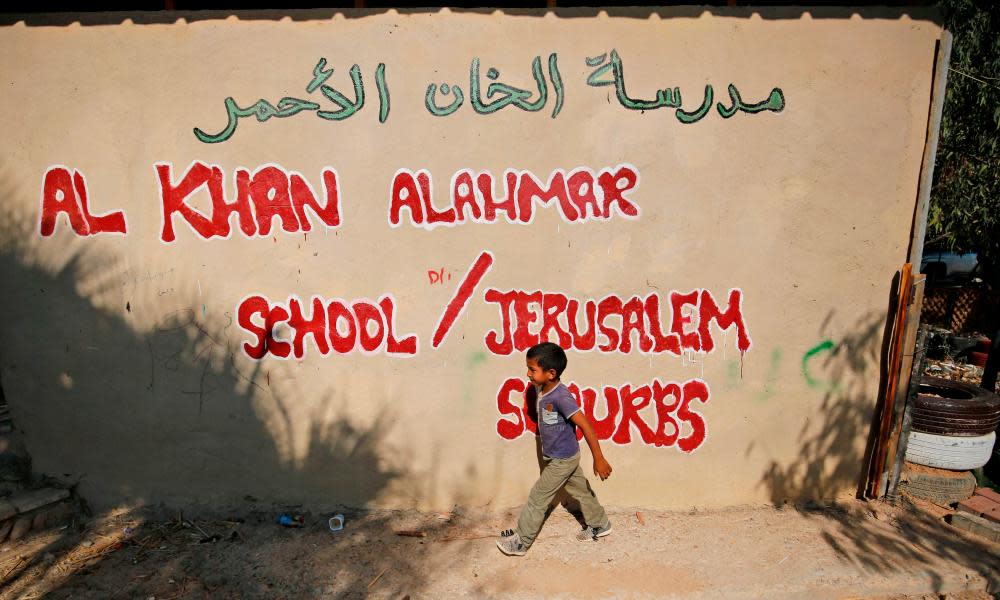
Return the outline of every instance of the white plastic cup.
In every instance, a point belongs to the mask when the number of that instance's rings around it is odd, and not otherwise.
[[[345,521],[345,518],[343,514],[337,514],[330,518],[328,522],[329,530],[332,532],[337,532],[343,530]]]

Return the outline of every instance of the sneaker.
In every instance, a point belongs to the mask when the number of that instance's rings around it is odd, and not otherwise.
[[[515,532],[509,530],[511,535],[505,535],[507,531],[502,532],[500,538],[496,541],[496,545],[502,553],[511,556],[522,556],[526,554],[528,548],[522,542],[520,536]]]
[[[598,538],[606,536],[612,532],[612,527],[609,521],[607,526],[599,528],[584,527],[576,536],[577,541],[585,542],[588,541],[597,541]]]

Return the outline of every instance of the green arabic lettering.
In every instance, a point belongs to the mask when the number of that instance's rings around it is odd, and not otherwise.
[[[327,71],[323,70],[327,63],[326,58],[320,58],[313,70],[313,78],[307,86],[306,89],[307,93],[312,93],[329,79],[335,71],[332,67]]]
[[[705,88],[705,98],[701,106],[693,112],[688,112],[679,107],[676,110],[675,116],[681,123],[688,124],[694,123],[702,119],[709,111],[713,103],[714,95],[714,89],[709,83]]]
[[[664,106],[672,108],[681,108],[682,104],[680,87],[676,87],[672,90],[668,88],[658,92],[658,97],[661,91],[663,95]]]
[[[785,101],[783,91],[779,88],[773,88],[767,99],[758,103],[750,105],[742,105],[740,110],[752,114],[766,110],[774,112],[781,112],[785,106]]]
[[[227,97],[224,102],[226,108],[228,121],[225,129],[214,135],[208,134],[199,128],[194,128],[193,132],[197,139],[204,143],[218,143],[228,140],[235,132],[240,118],[255,116],[258,122],[264,122],[272,117],[283,118],[292,116],[304,110],[317,110],[319,105],[312,102],[290,97],[284,97],[278,101],[277,107],[266,100],[260,99],[248,108],[240,108],[232,97]]]
[[[562,82],[561,76],[558,69],[556,52],[549,55],[548,64],[549,72],[556,94],[556,103],[551,118],[555,118],[562,108],[564,101],[564,88]]]
[[[616,50],[612,50],[610,54],[610,62],[594,71],[588,79],[588,84],[595,86],[614,85],[616,90],[616,96],[620,104],[627,109],[644,111],[665,107],[671,107],[680,108],[680,88],[656,90],[656,100],[639,100],[629,97],[625,89],[624,73],[622,61]],[[606,73],[609,67],[613,75],[613,82],[597,80]]]
[[[388,117],[390,109],[390,99],[388,87],[385,80],[385,63],[379,63],[376,68],[375,76],[376,84],[378,90],[380,103],[379,122],[384,123]]]
[[[535,102],[529,103],[523,100],[531,95],[526,90],[524,96],[519,96],[513,103],[527,112],[536,112],[540,110],[545,106],[548,96],[548,83],[545,78],[540,57],[536,56],[532,62],[532,73],[539,91],[539,98]],[[488,91],[488,98],[491,94]]]
[[[739,111],[745,112],[749,114],[753,114],[767,110],[774,112],[780,112],[784,109],[785,103],[783,92],[780,88],[773,88],[767,99],[757,103],[748,105],[743,103],[739,91],[733,84],[729,84],[728,89],[729,94],[732,101],[732,106],[727,108],[721,102],[717,104],[717,109],[720,115],[724,118],[729,118]]]
[[[432,83],[428,86],[425,98],[425,106],[430,113],[435,116],[446,116],[452,114],[461,106],[464,101],[464,97],[461,88],[457,85],[450,86],[447,84],[441,84],[440,89],[442,94],[454,93],[455,97],[451,104],[442,108],[437,106],[435,98],[438,88],[437,84]]]
[[[525,111],[534,112],[541,110],[547,101],[548,93],[548,87],[542,69],[540,56],[536,56],[532,62],[532,73],[539,92],[539,98],[533,102],[526,100],[531,97],[531,92],[507,84],[494,82],[487,86],[486,99],[490,100],[497,96],[504,96],[488,104],[483,104],[480,88],[480,65],[478,57],[473,58],[470,68],[470,94],[473,110],[480,114],[491,114],[509,105],[513,104]],[[495,80],[500,76],[499,71],[494,68],[490,68],[487,73],[487,78]]]
[[[728,85],[728,91],[732,102],[732,106],[728,108],[725,107],[721,101],[717,104],[717,110],[722,117],[727,119],[734,115],[736,112],[740,110],[741,103],[739,93],[733,84]]]
[[[609,62],[605,64],[608,55],[606,53],[596,57],[586,57],[585,61],[588,67],[598,67],[589,75],[586,83],[591,86],[596,87],[615,85],[615,80],[601,80],[600,78],[607,74],[612,69],[612,64]]]
[[[353,64],[349,72],[351,77],[356,98],[353,102],[340,92],[327,85],[320,85],[320,90],[326,98],[341,107],[339,111],[317,111],[317,116],[329,120],[343,120],[352,116],[364,106],[365,96],[360,68],[357,64]]]

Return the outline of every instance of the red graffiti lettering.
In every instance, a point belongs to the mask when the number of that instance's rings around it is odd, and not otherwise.
[[[514,346],[511,331],[511,320],[510,309],[518,292],[513,291],[502,293],[494,289],[490,289],[485,292],[484,299],[489,303],[496,303],[500,305],[500,313],[502,321],[501,330],[504,336],[502,340],[499,333],[492,330],[487,333],[485,339],[486,346],[493,354],[502,355],[508,355],[513,352]]]
[[[568,389],[592,425],[597,439],[623,445],[636,442],[655,447],[675,447],[681,452],[690,453],[703,445],[706,439],[707,429],[703,416],[691,408],[692,402],[708,403],[710,395],[708,385],[702,379],[692,379],[683,383],[665,382],[655,379],[651,383],[635,387],[627,383],[619,387],[605,386],[600,393],[592,388],[582,388],[574,383],[567,383]],[[504,440],[513,440],[523,435],[537,433],[537,425],[534,403],[536,396],[534,387],[519,378],[509,378],[502,383],[497,393],[497,406],[500,416],[496,423],[497,434]],[[577,431],[577,438],[581,439],[582,433]]]
[[[451,281],[452,275],[450,272],[446,272],[445,268],[442,268],[436,271],[432,270],[427,271],[430,285],[439,284],[443,284],[447,281]]]
[[[527,386],[524,380],[517,378],[510,378],[503,383],[497,395],[497,404],[501,417],[497,422],[497,432],[502,438],[510,440],[516,439],[524,432],[525,426],[523,409],[512,401],[512,395],[517,393],[522,400]],[[514,421],[504,418],[506,416],[514,416]]]
[[[303,315],[300,303],[297,298],[290,298],[289,303],[289,325],[295,332],[293,340],[293,351],[296,357],[305,356],[305,342],[306,336],[311,336],[319,352],[324,355],[329,353],[326,318],[327,312],[319,298],[312,298],[312,319],[306,319]]]
[[[119,211],[102,215],[95,215],[90,212],[88,190],[85,177],[81,172],[61,166],[53,166],[46,171],[43,178],[40,217],[40,234],[44,237],[50,236],[54,233],[59,213],[65,213],[72,229],[78,236],[88,236],[102,233],[127,234],[127,226],[124,213]]]
[[[432,341],[432,346],[436,348],[441,344],[455,322],[466,307],[480,281],[490,269],[493,263],[493,254],[484,250],[470,268],[457,289],[454,296],[447,306],[435,330]]]
[[[625,197],[626,192],[633,190],[639,183],[639,174],[637,170],[627,166],[621,166],[613,174],[608,171],[603,171],[597,179],[603,193],[603,216],[610,219],[612,203],[616,204],[618,209],[623,216],[635,218],[639,216],[639,208]]]
[[[467,169],[456,172],[452,179],[451,186],[454,207],[457,214],[457,221],[461,222],[468,218],[472,220],[479,220],[482,216],[482,210],[476,199],[472,170]],[[466,208],[468,208],[469,214],[467,218]]]
[[[392,227],[399,227],[402,209],[406,208],[410,213],[411,220],[415,223],[423,223],[424,219],[421,199],[414,175],[409,170],[401,169],[393,178],[390,189],[390,199],[389,222]]]
[[[547,188],[543,189],[539,181],[529,172],[525,171],[520,174],[517,195],[518,219],[523,223],[530,223],[533,218],[533,208],[537,197],[544,205],[557,198],[562,217],[567,221],[572,222],[578,219],[579,213],[575,206],[570,202],[569,194],[564,175],[560,170],[551,174]]]
[[[614,168],[606,168],[597,173],[582,167],[567,174],[563,169],[554,170],[545,183],[529,171],[505,170],[501,182],[489,171],[474,173],[469,169],[458,170],[451,178],[449,205],[441,210],[434,206],[432,178],[427,170],[398,169],[390,185],[388,220],[391,227],[399,227],[403,222],[403,208],[407,211],[410,225],[431,229],[439,225],[450,226],[468,221],[493,224],[501,213],[508,223],[528,224],[533,221],[536,206],[545,207],[554,205],[562,219],[568,222],[581,222],[589,219],[606,220],[615,215],[630,219],[640,217],[640,208],[627,196],[639,186],[639,171],[631,165],[620,165]]]
[[[678,355],[687,350],[707,353],[716,350],[715,332],[736,328],[736,345],[740,352],[746,352],[752,345],[743,312],[743,295],[739,289],[730,290],[725,310],[720,309],[719,304],[709,290],[697,290],[687,293],[669,292],[671,315],[666,319],[661,319],[660,298],[655,292],[644,298],[636,296],[625,299],[612,293],[599,301],[571,299],[560,293],[533,291],[487,289],[484,297],[487,303],[498,304],[501,320],[500,327],[485,334],[485,345],[493,354],[506,355],[523,351],[540,342],[548,341],[557,343],[564,348],[585,351],[596,349],[603,353],[630,353],[636,349],[643,353],[669,353]],[[664,333],[663,322],[670,322],[670,332]]]
[[[652,398],[652,393],[649,386],[641,386],[633,390],[628,384],[621,388],[620,395],[622,406],[622,416],[617,429],[612,439],[615,443],[624,445],[631,442],[631,430],[633,426],[637,429],[643,442],[648,445],[653,445],[656,440],[654,431],[640,418],[639,412],[651,404]]]
[[[310,300],[311,312],[309,317],[305,316],[301,301],[293,296],[286,304],[269,302],[264,296],[252,295],[241,301],[237,308],[238,322],[241,328],[252,335],[254,342],[243,343],[243,350],[251,359],[262,360],[268,353],[280,358],[294,357],[301,360],[307,353],[306,337],[311,337],[317,350],[326,357],[331,350],[341,355],[357,351],[367,354],[380,353],[395,355],[415,355],[419,349],[416,335],[408,335],[401,339],[396,337],[394,320],[395,300],[387,294],[376,303],[368,300],[344,301],[337,299],[326,301],[316,296]],[[275,328],[285,323],[291,331],[291,343],[275,338]]]
[[[696,331],[686,332],[685,326],[692,323],[692,318],[695,312],[685,310],[685,306],[697,307],[698,291],[696,290],[686,294],[682,294],[675,291],[670,293],[670,298],[672,309],[672,315],[671,332],[678,336],[682,349],[701,350],[701,341],[699,335]]]
[[[247,237],[270,235],[273,219],[277,217],[284,232],[308,232],[312,230],[311,211],[328,229],[340,226],[340,200],[338,178],[336,171],[328,167],[321,172],[326,200],[326,205],[320,204],[314,190],[301,174],[276,165],[264,165],[252,173],[245,169],[236,169],[234,176],[236,192],[231,202],[227,201],[224,187],[224,174],[221,168],[194,161],[185,172],[179,182],[174,182],[171,163],[156,163],[155,168],[160,186],[162,213],[161,241],[172,242],[176,239],[174,220],[175,214],[202,238],[229,237],[231,233],[231,216],[235,212],[241,233]],[[202,187],[207,190],[211,203],[211,216],[206,216],[187,203]]]
[[[728,309],[724,312],[720,312],[715,300],[706,290],[701,290],[699,306],[699,324],[698,328],[699,336],[702,341],[702,351],[709,352],[714,348],[714,342],[708,332],[709,323],[714,319],[721,330],[726,330],[735,324],[737,331],[737,345],[741,352],[745,352],[751,348],[751,341],[748,335],[740,305],[742,300],[742,291],[738,289],[729,290]]]

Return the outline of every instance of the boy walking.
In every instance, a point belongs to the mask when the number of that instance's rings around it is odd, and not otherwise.
[[[559,379],[567,364],[565,352],[557,344],[546,342],[531,347],[526,354],[527,377],[535,389],[538,431],[541,442],[544,467],[538,480],[532,488],[527,502],[521,512],[516,530],[505,530],[496,543],[502,553],[514,556],[523,556],[534,541],[542,526],[548,506],[561,488],[565,486],[567,493],[579,502],[587,527],[575,537],[580,541],[596,540],[611,533],[612,528],[604,509],[599,503],[580,466],[580,452],[574,425],[580,428],[593,456],[595,474],[605,481],[611,474],[612,468],[604,457],[590,422],[575,402],[572,395]],[[529,390],[528,399],[533,398]]]

